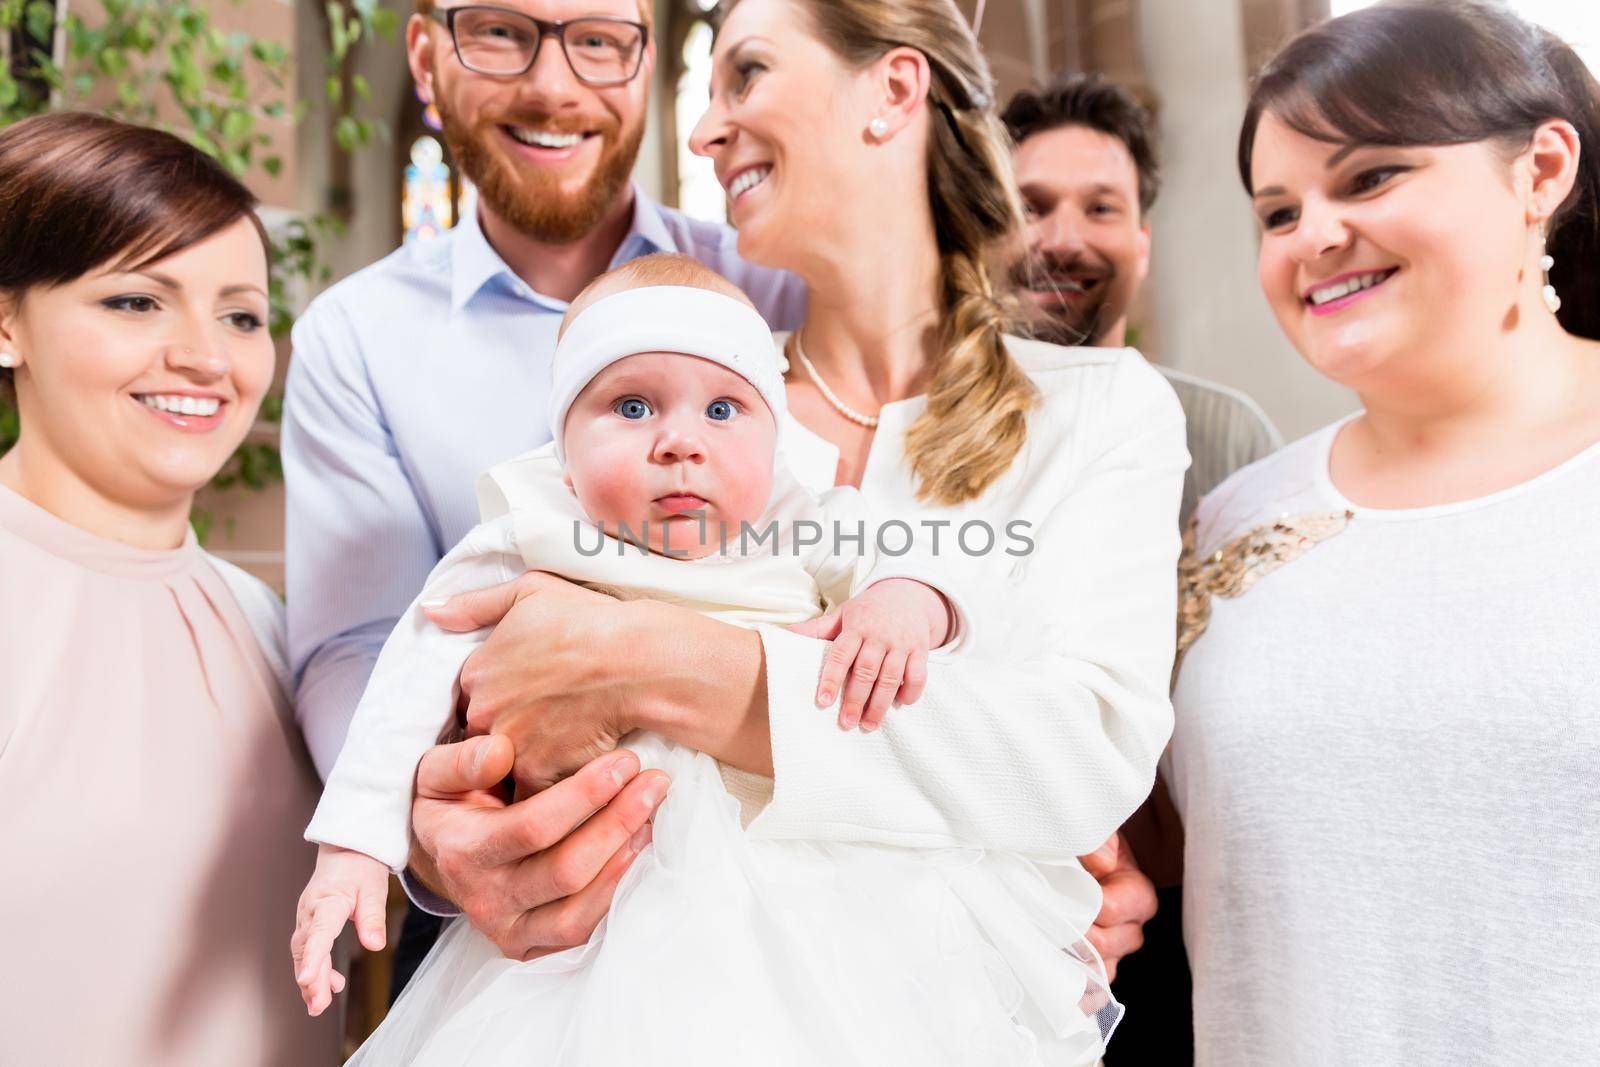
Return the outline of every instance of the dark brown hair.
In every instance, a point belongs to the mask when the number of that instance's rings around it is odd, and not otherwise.
[[[0,131],[0,293],[19,300],[30,288],[60,286],[113,261],[120,269],[135,269],[178,252],[247,217],[253,222],[270,260],[268,236],[255,212],[256,198],[215,160],[172,134],[83,112],[59,112],[28,118]],[[9,371],[0,371],[0,385],[9,378]]]
[[[1126,147],[1136,166],[1141,215],[1149,212],[1160,189],[1160,165],[1154,148],[1149,111],[1126,89],[1095,73],[1059,74],[1044,85],[1019,91],[1008,103],[1001,117],[1014,142],[1019,145],[1031,135],[1067,126],[1084,126],[1117,139]]]
[[[1600,340],[1600,86],[1576,53],[1554,35],[1499,6],[1475,0],[1392,0],[1321,24],[1292,39],[1256,76],[1238,144],[1238,164],[1245,189],[1253,192],[1250,161],[1261,115],[1269,111],[1299,133],[1334,144],[1445,145],[1490,141],[1511,157],[1527,148],[1538,125],[1554,118],[1569,121],[1579,133],[1581,151],[1574,188],[1549,223],[1547,249],[1555,261],[1549,279],[1563,298],[1558,320],[1569,333]]]

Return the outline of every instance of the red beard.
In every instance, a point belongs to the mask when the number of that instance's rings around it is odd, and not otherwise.
[[[486,119],[472,128],[455,119],[442,98],[436,101],[444,136],[453,157],[466,177],[474,183],[483,202],[495,213],[533,239],[554,244],[573,243],[591,232],[615,206],[628,184],[642,142],[643,124],[623,140],[618,123],[609,118],[600,123],[601,157],[588,181],[576,193],[563,193],[557,176],[537,167],[518,168],[493,143],[504,136],[497,119]],[[580,133],[596,128],[593,121],[556,120],[531,116],[515,125],[536,125],[541,129]]]

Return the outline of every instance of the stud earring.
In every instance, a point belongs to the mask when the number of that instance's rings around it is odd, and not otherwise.
[[[868,128],[871,135],[876,139],[882,140],[887,132],[888,128],[887,123],[882,117],[872,119],[869,123]]]
[[[1554,258],[1545,250],[1539,259],[1539,265],[1544,277],[1544,283],[1540,293],[1545,305],[1551,314],[1556,314],[1561,306],[1561,300],[1549,278],[1549,271],[1554,267]],[[1545,244],[1545,236],[1541,228],[1541,244]]]
[[[0,368],[13,368],[17,366],[17,357],[12,353],[8,351],[0,351]]]

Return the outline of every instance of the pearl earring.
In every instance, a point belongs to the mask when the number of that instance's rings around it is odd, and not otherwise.
[[[1545,305],[1551,314],[1556,314],[1561,306],[1561,300],[1554,287],[1549,281],[1549,271],[1554,267],[1554,258],[1545,250],[1539,259],[1539,266],[1544,275],[1544,283],[1540,293]],[[1545,244],[1545,235],[1541,229],[1541,244]]]
[[[875,139],[881,139],[886,135],[888,128],[887,123],[883,118],[879,117],[871,120],[868,126],[869,131]]]
[[[0,368],[14,368],[17,364],[17,357],[12,353],[8,351],[0,351]]]

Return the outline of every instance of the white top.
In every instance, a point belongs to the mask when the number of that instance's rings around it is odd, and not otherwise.
[[[483,521],[443,559],[384,646],[306,835],[309,840],[361,851],[400,871],[408,860],[411,798],[416,765],[447,724],[457,703],[459,674],[467,657],[487,639],[490,629],[455,634],[436,627],[422,612],[420,604],[506,581],[530,569],[547,570],[626,599],[647,597],[677,604],[736,625],[788,625],[816,617],[827,603],[840,603],[865,585],[915,569],[888,558],[876,567],[874,552],[833,552],[832,529],[846,531],[866,521],[854,489],[830,490],[818,499],[780,468],[771,504],[748,538],[729,530],[729,552],[694,560],[668,558],[600,534],[564,482],[553,443],[492,469],[478,484]],[[733,772],[727,782],[752,816],[771,792],[767,780]],[[973,627],[963,624],[961,637],[929,655],[933,667],[958,652]],[[965,597],[949,583],[940,583],[961,618]],[[825,534],[813,542],[807,522]],[[770,529],[772,539],[756,543]]]
[[[1340,422],[1240,472],[1200,503],[1195,558],[1206,560],[1241,534],[1276,522],[1323,536],[1236,596],[1213,596],[1209,625],[1185,655],[1174,694],[1177,720],[1167,777],[1186,830],[1184,930],[1194,970],[1197,1054],[1200,1064],[1568,1064],[1600,1062],[1600,901],[1600,557],[1592,549],[1600,518],[1600,443],[1530,482],[1475,500],[1418,509],[1378,510],[1351,505],[1329,481],[1328,455]]]
[[[776,793],[749,832],[775,838],[874,842],[915,847],[974,846],[1063,861],[1100,846],[1146,798],[1172,723],[1169,697],[1178,538],[1176,518],[1187,459],[1183,414],[1167,382],[1133,349],[1070,348],[1009,337],[1009,348],[1041,392],[1023,449],[1010,468],[979,499],[954,508],[920,502],[904,454],[904,434],[927,405],[923,396],[884,405],[861,482],[863,501],[879,515],[915,524],[947,521],[939,570],[985,600],[973,609],[981,622],[963,654],[930,670],[925,695],[872,734],[845,733],[812,700],[825,643],[763,625]],[[785,428],[786,453],[798,479],[815,490],[834,484],[837,448],[793,420]],[[1000,534],[999,548],[976,559],[951,550],[952,536],[979,519]],[[1025,521],[1035,549],[1024,557],[1006,555],[1006,528]],[[983,530],[974,527],[967,543],[981,549]]]

